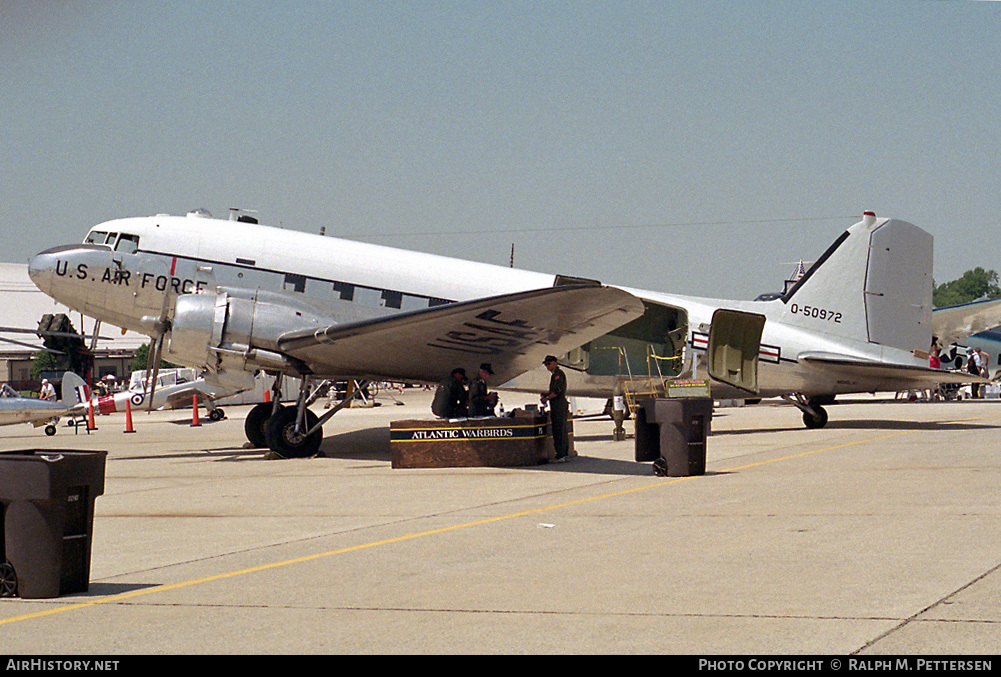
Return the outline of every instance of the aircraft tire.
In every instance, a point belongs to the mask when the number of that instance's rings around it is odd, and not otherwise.
[[[8,560],[0,564],[0,597],[17,597],[17,578],[15,570]]]
[[[806,427],[813,429],[823,428],[828,421],[828,413],[821,407],[814,407],[816,413],[816,417],[807,412],[803,412],[803,420]]]
[[[304,437],[294,432],[297,414],[296,407],[285,407],[270,418],[265,426],[265,433],[268,447],[274,454],[283,458],[303,458],[310,457],[316,454],[322,441],[322,430],[318,430],[312,434]],[[307,408],[305,418],[305,425],[310,428],[317,423],[318,417]]]
[[[56,426],[54,424],[50,424],[45,426],[44,431],[47,436],[52,436],[56,434],[57,430]]]
[[[219,421],[225,418],[225,414],[223,410],[217,407],[209,412],[209,417],[211,421]]]
[[[266,424],[271,415],[273,404],[266,402],[255,405],[248,413],[245,422],[245,433],[248,440],[255,448],[264,448],[268,446],[265,431]]]

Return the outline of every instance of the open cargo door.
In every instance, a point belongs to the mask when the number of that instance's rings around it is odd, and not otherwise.
[[[758,357],[761,337],[765,321],[764,315],[726,309],[719,309],[714,312],[709,333],[707,354],[708,372],[711,378],[749,393],[758,394]]]

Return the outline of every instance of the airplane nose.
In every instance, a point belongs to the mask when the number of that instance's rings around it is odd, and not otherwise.
[[[35,255],[30,260],[28,264],[28,274],[33,283],[42,291],[48,293],[51,287],[51,282],[53,274],[55,270],[56,258],[47,251]]]
[[[54,281],[57,274],[61,272],[65,275],[67,268],[67,260],[74,251],[79,249],[80,245],[62,245],[45,250],[37,254],[28,261],[28,273],[30,278],[39,289],[48,294],[52,295]]]

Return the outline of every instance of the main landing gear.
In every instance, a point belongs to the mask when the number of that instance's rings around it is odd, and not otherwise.
[[[803,413],[803,421],[807,428],[816,429],[822,428],[828,423],[828,415],[826,411],[820,404],[821,401],[826,402],[833,401],[833,397],[825,398],[816,397],[808,398],[800,393],[794,393],[790,395],[783,396],[784,399],[800,409]]]
[[[352,398],[347,398],[319,417],[308,408],[330,385],[325,380],[314,388],[312,377],[302,376],[296,405],[286,406],[280,405],[281,379],[280,374],[273,387],[272,401],[259,404],[252,408],[245,421],[245,433],[250,443],[255,447],[266,447],[277,456],[284,458],[301,458],[313,456],[317,453],[323,438],[322,425],[334,415],[349,404]],[[359,394],[368,382],[362,380],[355,392]]]

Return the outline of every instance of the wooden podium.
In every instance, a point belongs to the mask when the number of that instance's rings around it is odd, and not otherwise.
[[[393,421],[390,425],[392,468],[492,467],[533,466],[548,462],[555,457],[548,417],[535,414],[524,414],[511,417],[498,417]],[[572,421],[568,421],[570,455],[577,455],[574,450]]]

